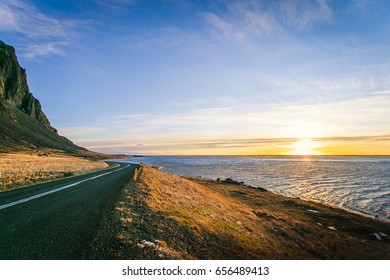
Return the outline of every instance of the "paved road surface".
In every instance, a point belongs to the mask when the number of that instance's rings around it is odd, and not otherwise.
[[[0,193],[0,259],[82,259],[89,247],[100,225],[105,214],[111,210],[117,197],[125,183],[131,178],[137,165],[124,164],[116,168],[45,184],[29,188],[12,191],[5,193]]]

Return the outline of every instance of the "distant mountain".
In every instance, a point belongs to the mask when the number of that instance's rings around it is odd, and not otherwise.
[[[58,135],[57,130],[52,127],[48,119],[42,110],[39,100],[35,98],[29,90],[27,82],[26,70],[19,65],[14,48],[0,41],[0,152],[24,151],[42,149],[53,149],[68,153],[85,153],[87,150],[74,144],[65,137]]]

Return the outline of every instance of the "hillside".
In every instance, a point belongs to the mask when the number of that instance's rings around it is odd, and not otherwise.
[[[66,138],[58,134],[56,129],[52,127],[48,119],[43,111],[39,100],[33,96],[28,87],[26,71],[19,64],[14,48],[0,41],[0,142],[0,153],[43,150],[48,150],[63,153],[85,156],[100,157],[108,157],[105,155],[96,154],[76,145]]]
[[[262,189],[221,182],[179,176],[167,173],[146,165],[141,165],[137,178],[129,182],[124,188],[115,208],[102,227],[92,246],[89,258],[96,259],[273,259],[390,259],[390,224],[312,202],[282,196]]]

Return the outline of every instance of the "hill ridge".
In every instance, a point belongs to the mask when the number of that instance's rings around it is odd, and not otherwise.
[[[21,67],[17,58],[14,47],[8,45],[0,40],[0,140],[0,152],[8,152],[32,150],[49,148],[69,153],[77,153],[86,151],[86,149],[78,146],[73,143],[68,139],[59,135],[56,129],[52,127],[47,117],[43,112],[41,104],[39,100],[33,96],[28,87],[26,70]]]

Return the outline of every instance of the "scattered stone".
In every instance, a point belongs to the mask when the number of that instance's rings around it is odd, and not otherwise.
[[[244,185],[244,182],[240,181],[242,182],[236,181],[230,178],[226,178],[226,179],[221,182],[223,182],[227,184],[240,185]]]
[[[136,245],[140,248],[148,247],[157,248],[157,245],[154,243],[149,241],[143,240],[141,242]]]

